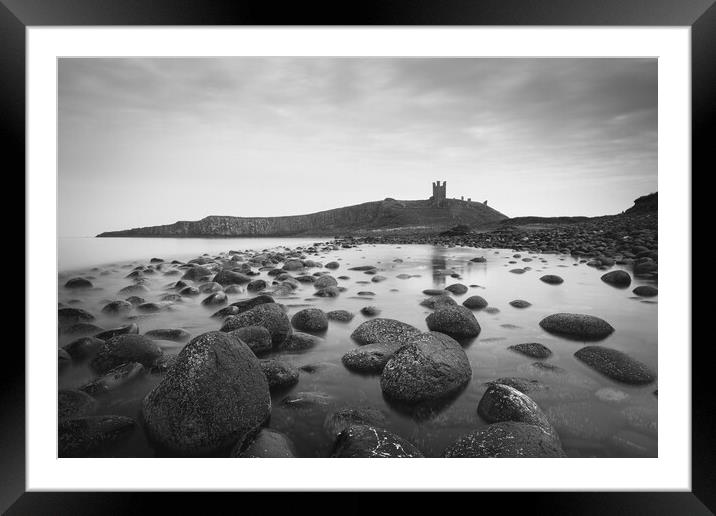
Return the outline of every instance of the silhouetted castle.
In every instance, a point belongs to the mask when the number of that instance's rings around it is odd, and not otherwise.
[[[441,208],[446,206],[446,180],[442,182],[438,181],[432,183],[432,195],[429,199],[433,207]],[[461,196],[460,201],[472,202],[471,197],[465,200],[464,196]],[[487,206],[487,200],[483,203]]]

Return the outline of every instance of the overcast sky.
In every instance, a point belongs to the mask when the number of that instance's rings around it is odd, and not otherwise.
[[[104,231],[201,219],[207,215],[268,216],[308,213],[385,198],[422,199],[430,197],[432,180],[447,180],[447,197],[468,197],[488,203],[508,216],[604,215],[628,209],[635,198],[657,190],[657,61],[653,59],[240,58],[127,59],[59,59],[59,236],[90,236]]]

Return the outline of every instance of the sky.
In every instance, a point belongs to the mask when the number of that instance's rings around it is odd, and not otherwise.
[[[265,216],[303,214],[392,197],[398,199],[428,199],[433,181],[447,180],[447,196],[484,201],[509,217],[616,214],[628,208],[637,197],[657,190],[657,59],[324,58],[226,57],[211,58],[61,58],[58,67],[58,231],[60,236],[92,236],[101,232],[200,219],[208,215]]]

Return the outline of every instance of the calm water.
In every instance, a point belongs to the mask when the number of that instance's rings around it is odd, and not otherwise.
[[[308,256],[323,263],[336,259],[342,266],[331,275],[351,277],[338,283],[348,289],[337,298],[312,298],[314,286],[302,283],[292,297],[276,299],[288,307],[289,317],[308,305],[326,310],[347,309],[357,314],[351,323],[331,322],[321,344],[301,354],[274,354],[297,366],[316,365],[314,373],[302,372],[297,386],[274,396],[270,426],[290,436],[301,457],[325,457],[333,444],[322,428],[326,414],[339,407],[370,406],[386,412],[386,428],[414,442],[426,456],[439,456],[457,438],[485,424],[475,412],[486,382],[501,377],[513,376],[537,379],[550,388],[532,396],[557,427],[567,454],[574,457],[657,456],[657,384],[639,387],[619,384],[590,369],[572,356],[583,344],[545,333],[537,323],[545,316],[557,312],[578,312],[605,318],[617,331],[598,344],[619,349],[657,370],[657,299],[636,299],[630,290],[646,282],[636,279],[628,289],[616,289],[599,280],[604,272],[579,263],[572,256],[523,254],[516,259],[512,250],[440,248],[424,245],[374,245]],[[465,391],[434,413],[417,417],[393,408],[382,396],[378,376],[359,375],[348,370],[341,364],[341,356],[356,346],[349,334],[367,318],[358,312],[362,307],[371,305],[382,309],[380,317],[399,319],[427,331],[425,318],[431,311],[418,304],[426,297],[420,291],[459,282],[472,286],[466,294],[456,297],[458,304],[471,295],[482,295],[499,313],[475,312],[482,329],[479,337],[463,344],[474,374]],[[59,301],[87,309],[97,316],[96,324],[109,329],[127,322],[106,317],[99,311],[106,302],[117,299],[117,292],[132,281],[124,277],[134,267],[156,256],[168,260],[193,258],[201,254],[267,248],[280,244],[294,246],[319,241],[291,239],[74,239],[60,243]],[[209,316],[220,307],[206,308],[199,303],[208,293],[173,305],[170,310],[135,319],[142,333],[155,328],[183,328],[194,335],[219,329],[221,322]],[[127,415],[140,419],[140,400],[161,378],[148,375],[106,401],[100,413]],[[554,352],[546,362],[564,369],[557,373],[532,366],[536,360],[508,350],[508,345],[539,341]],[[332,400],[328,407],[301,409],[283,407],[280,402],[286,395],[315,390],[329,395]],[[139,427],[129,439],[106,453],[112,456],[154,456]],[[60,376],[60,388],[76,388],[94,376],[84,367],[74,366]],[[62,285],[71,274],[90,275],[97,288],[82,294],[69,292]],[[148,301],[158,301],[168,284],[181,277],[156,275],[150,277]],[[376,265],[387,281],[370,283],[371,276],[347,268],[366,264]],[[548,273],[564,277],[563,285],[547,285],[537,278]],[[530,301],[533,306],[521,310],[507,304],[516,298]],[[161,341],[167,353],[177,353],[183,345]],[[533,269],[520,275],[507,272],[514,268],[529,266]],[[229,303],[251,296],[247,293],[229,295]],[[488,263],[469,263],[474,256],[486,256]],[[375,296],[360,298],[358,291],[373,291]],[[405,273],[420,276],[402,280],[395,276]],[[60,346],[73,339],[60,338]],[[271,279],[263,271],[260,278]]]

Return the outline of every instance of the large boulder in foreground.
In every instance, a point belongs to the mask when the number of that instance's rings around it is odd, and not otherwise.
[[[406,344],[414,337],[423,333],[414,326],[393,319],[381,318],[377,318],[365,322],[359,325],[351,334],[351,338],[360,345],[380,343]]]
[[[162,449],[177,455],[188,456],[207,455],[242,442],[255,434],[270,415],[271,405],[268,383],[257,358],[246,344],[222,332],[209,332],[196,337],[182,349],[173,365],[162,380],[143,400],[142,409],[148,437]]]
[[[407,344],[400,348],[384,367],[380,382],[383,393],[392,400],[412,404],[444,398],[458,391],[468,383],[471,377],[471,369],[469,361],[460,344],[448,336],[434,332],[417,335]]]
[[[330,456],[334,458],[416,458],[423,457],[422,453],[412,444],[399,436],[381,428],[365,425],[352,425],[341,432],[337,437],[332,452]]]
[[[221,329],[222,332],[229,332],[241,328],[249,326],[261,326],[267,329],[271,335],[271,339],[273,347],[279,347],[284,344],[291,332],[291,326],[287,315],[281,306],[275,303],[267,303],[258,305],[251,309],[237,315],[227,317]]]
[[[163,354],[162,349],[152,340],[144,336],[135,334],[121,334],[106,341],[100,346],[90,363],[90,367],[99,374],[103,374],[121,365],[132,362],[136,362],[148,368],[152,366]]]
[[[430,330],[443,333],[455,339],[473,338],[479,335],[481,328],[479,324],[471,310],[462,306],[446,306],[438,308],[426,318],[427,325]]]
[[[556,313],[548,316],[541,320],[539,324],[547,332],[581,340],[600,340],[605,338],[614,332],[614,328],[607,322],[600,318],[589,315],[569,313]]]
[[[575,357],[589,366],[608,377],[620,382],[635,385],[640,385],[652,383],[656,378],[655,374],[645,365],[626,354],[618,350],[599,346],[587,346],[574,353]]]
[[[556,436],[546,431],[542,427],[521,422],[507,421],[493,424],[464,436],[444,452],[444,458],[511,458],[566,457],[559,441]]]

